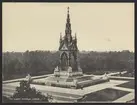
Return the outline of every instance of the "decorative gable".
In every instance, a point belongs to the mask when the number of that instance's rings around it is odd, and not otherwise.
[[[71,48],[71,50],[77,50],[77,45],[76,47],[75,43],[72,43]]]
[[[67,46],[64,44],[61,49],[62,50],[68,50]]]

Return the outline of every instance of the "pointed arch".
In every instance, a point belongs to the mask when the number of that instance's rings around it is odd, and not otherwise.
[[[62,70],[65,70],[68,65],[68,57],[66,52],[63,52],[61,55],[61,64]]]

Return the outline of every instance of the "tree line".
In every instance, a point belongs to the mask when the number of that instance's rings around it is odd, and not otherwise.
[[[21,77],[25,77],[28,73],[33,76],[45,74],[53,73],[54,69],[59,63],[59,51],[28,51],[24,52],[4,52],[2,55],[2,70],[3,78],[4,80],[17,78]],[[80,51],[78,55],[80,65],[83,70],[84,73],[91,73],[109,71],[122,71],[127,70],[128,72],[132,72],[134,69],[134,53],[127,50],[123,50],[125,51],[115,51],[105,52],[87,51]]]

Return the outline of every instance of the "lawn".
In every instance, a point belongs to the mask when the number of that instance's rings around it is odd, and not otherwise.
[[[118,90],[113,89],[109,88],[102,90],[92,93],[86,95],[84,99],[85,100],[81,100],[83,101],[87,102],[86,101],[90,102],[91,100],[91,102],[94,101],[107,101],[105,102],[109,101],[113,101],[129,93],[129,92]]]
[[[118,85],[116,86],[121,87],[128,88],[135,89],[135,83],[134,79],[132,80],[129,81],[129,82]]]

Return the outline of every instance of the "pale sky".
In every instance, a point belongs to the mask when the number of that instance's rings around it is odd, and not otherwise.
[[[70,18],[72,30],[72,37],[77,33],[78,45],[79,50],[102,51],[116,51],[127,50],[134,51],[134,3],[3,3],[2,13],[2,22],[3,27],[2,31],[3,43],[3,51],[12,51],[23,52],[27,50],[58,50],[59,46],[59,41],[60,33],[61,31],[63,36],[65,32],[65,28],[67,13],[67,7],[70,6]]]

